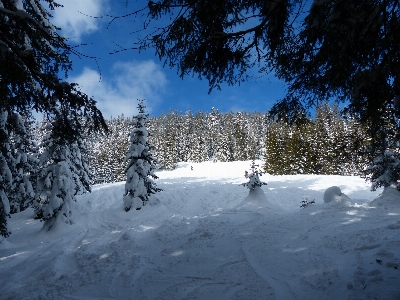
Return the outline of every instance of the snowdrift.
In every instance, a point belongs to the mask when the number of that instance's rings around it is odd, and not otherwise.
[[[13,216],[10,220],[12,235],[0,243],[0,294],[2,299],[245,299],[400,299],[399,264],[400,197],[398,190],[388,189],[372,193],[362,179],[355,177],[325,176],[262,176],[268,185],[253,193],[239,184],[243,182],[243,170],[248,168],[250,162],[191,164],[180,164],[178,170],[158,172],[158,186],[164,190],[150,198],[150,204],[137,211],[125,212],[123,208],[124,183],[94,186],[92,193],[78,197],[75,224],[62,226],[53,231],[43,233],[41,223],[32,219],[32,211],[26,211]],[[352,200],[348,206],[325,204],[324,191],[335,185]],[[301,210],[300,201],[304,198],[315,199],[315,203]]]

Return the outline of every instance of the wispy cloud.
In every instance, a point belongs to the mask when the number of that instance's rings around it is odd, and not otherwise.
[[[81,74],[75,77],[70,77],[69,81],[78,83],[83,91],[89,96],[93,97],[98,103],[98,107],[107,119],[111,116],[115,117],[122,114],[129,117],[137,113],[137,99],[145,99],[146,111],[151,114],[152,109],[162,101],[160,96],[164,93],[167,83],[167,79],[161,68],[152,60],[147,61],[121,62],[115,63],[108,77],[102,77],[101,80],[98,72],[89,68],[85,68]]]
[[[107,11],[108,0],[58,0],[57,2],[65,7],[60,7],[51,12],[53,15],[52,23],[61,28],[64,36],[75,42],[80,42],[82,35],[90,34],[99,29],[99,23],[101,19],[92,17],[104,15]]]

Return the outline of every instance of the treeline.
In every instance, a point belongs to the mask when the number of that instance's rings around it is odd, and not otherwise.
[[[200,111],[195,114],[191,111],[185,112],[171,111],[158,117],[150,117],[146,125],[150,134],[149,143],[153,146],[152,153],[158,160],[158,169],[174,170],[178,162],[229,161],[264,159],[266,171],[270,174],[326,174],[359,175],[361,170],[365,169],[367,161],[363,155],[368,139],[365,131],[355,118],[349,116],[343,117],[338,108],[324,103],[318,107],[314,118],[304,116],[292,124],[288,121],[272,119],[268,113],[250,112],[222,113],[213,108],[209,113]],[[109,134],[93,134],[86,137],[87,152],[86,157],[89,166],[94,176],[94,183],[118,182],[126,180],[124,159],[128,148],[128,136],[132,129],[133,118],[121,116],[107,120]],[[39,134],[43,131],[38,129],[35,134]],[[44,123],[37,126],[43,127]]]
[[[265,169],[268,173],[277,175],[288,174],[315,174],[338,175],[362,175],[367,166],[370,161],[367,157],[367,148],[370,142],[366,128],[361,125],[356,118],[349,115],[343,116],[340,110],[337,106],[331,106],[326,103],[317,107],[316,111],[316,115],[314,119],[304,117],[297,120],[295,123],[290,125],[283,120],[270,122],[268,127],[264,142],[265,146]]]

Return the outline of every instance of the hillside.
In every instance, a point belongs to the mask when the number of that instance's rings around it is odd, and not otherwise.
[[[158,186],[164,190],[151,198],[150,204],[138,211],[124,212],[122,197],[125,183],[95,185],[92,193],[78,197],[74,225],[59,224],[53,232],[43,232],[39,221],[32,219],[33,212],[29,210],[13,215],[10,220],[11,236],[0,243],[0,294],[2,299],[283,299],[400,299],[400,193],[391,188],[370,193],[368,184],[358,177],[308,175],[262,176],[268,185],[262,187],[266,198],[247,198],[249,191],[239,184],[245,181],[243,174],[245,169],[249,169],[250,161],[242,162],[179,164],[175,171],[158,171]],[[338,186],[352,201],[349,206],[336,203],[323,204],[323,193],[329,186]],[[304,198],[317,202],[301,210],[300,202]]]

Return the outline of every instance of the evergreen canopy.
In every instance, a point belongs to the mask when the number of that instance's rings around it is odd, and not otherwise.
[[[224,82],[232,85],[249,78],[248,69],[256,67],[263,73],[275,71],[279,78],[284,79],[289,85],[287,97],[279,102],[272,111],[287,114],[294,110],[315,105],[319,101],[333,98],[342,101],[350,101],[350,109],[362,116],[363,120],[373,120],[377,118],[376,109],[395,99],[395,105],[400,101],[400,34],[400,8],[398,0],[313,0],[251,0],[247,1],[225,0],[218,1],[202,0],[160,0],[147,2],[147,17],[144,22],[145,36],[139,40],[140,49],[154,47],[159,58],[171,67],[177,67],[181,75],[196,74],[201,78],[206,78],[209,82],[210,89],[217,88]],[[135,13],[142,13],[143,9]]]
[[[79,120],[86,119],[88,127],[95,128],[106,127],[101,113],[96,107],[96,102],[78,89],[77,84],[64,82],[58,77],[63,71],[66,76],[71,67],[70,54],[75,52],[67,43],[67,39],[59,35],[56,28],[50,21],[51,14],[42,6],[46,1],[51,9],[60,6],[53,0],[40,1],[36,0],[0,0],[0,109],[25,113],[33,110],[49,115],[62,115],[64,125],[63,136],[74,135],[80,130]]]

